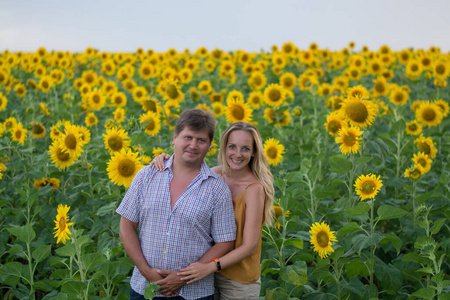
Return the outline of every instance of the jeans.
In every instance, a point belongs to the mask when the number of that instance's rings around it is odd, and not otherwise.
[[[131,288],[130,291],[130,300],[146,300],[143,295],[140,294],[136,292]],[[173,297],[154,297],[153,300],[184,300],[184,298],[180,296],[177,296]],[[196,299],[198,300],[212,300],[214,299],[214,295],[204,297]]]

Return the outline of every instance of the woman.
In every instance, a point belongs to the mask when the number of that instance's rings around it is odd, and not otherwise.
[[[178,275],[189,284],[199,280],[215,272],[215,299],[259,299],[260,289],[260,267],[262,227],[264,223],[270,225],[273,218],[272,204],[274,195],[273,178],[263,148],[261,137],[255,126],[244,122],[238,122],[230,125],[225,131],[221,139],[219,155],[219,166],[211,169],[221,176],[226,182],[231,190],[235,212],[237,231],[234,249],[227,254],[209,263],[194,263],[181,270]],[[163,159],[167,156],[163,153],[152,162],[156,168],[162,170],[164,165]],[[219,268],[223,268],[220,272],[216,272]]]

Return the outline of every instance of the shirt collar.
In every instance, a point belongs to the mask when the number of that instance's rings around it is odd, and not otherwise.
[[[209,177],[217,178],[219,177],[215,172],[211,170],[207,164],[206,165],[205,161],[202,161],[200,172],[199,175],[200,173],[201,178],[205,180],[206,179]],[[174,155],[173,155],[165,162],[165,166],[163,170],[164,170],[168,169],[171,173],[172,172],[171,168],[173,163],[174,157]]]

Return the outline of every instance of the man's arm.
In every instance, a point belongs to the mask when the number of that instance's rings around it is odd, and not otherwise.
[[[163,277],[157,273],[156,269],[150,267],[147,262],[142,252],[140,245],[139,239],[136,231],[137,229],[138,223],[129,220],[122,216],[120,223],[120,230],[119,235],[122,242],[125,250],[127,254],[139,270],[141,274],[145,277],[148,282],[155,282],[159,280],[163,279]]]
[[[218,258],[223,256],[232,250],[234,246],[234,241],[229,241],[227,242],[221,242],[217,243],[211,248],[200,258],[199,262],[204,263],[208,263],[212,261],[213,259]]]

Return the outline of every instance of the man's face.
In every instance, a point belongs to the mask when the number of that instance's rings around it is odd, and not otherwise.
[[[176,161],[181,162],[189,166],[200,166],[204,158],[208,152],[211,144],[209,137],[209,133],[208,129],[197,131],[193,131],[187,126],[178,134],[174,134],[173,140],[174,148],[174,152]]]

